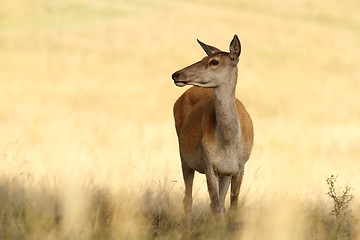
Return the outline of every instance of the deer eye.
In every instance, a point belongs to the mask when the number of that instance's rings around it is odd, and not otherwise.
[[[218,65],[219,61],[215,60],[212,60],[212,62],[211,60],[209,64],[214,66]]]

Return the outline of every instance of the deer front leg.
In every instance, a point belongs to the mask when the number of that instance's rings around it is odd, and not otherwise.
[[[225,201],[226,195],[228,191],[231,180],[231,176],[228,176],[224,175],[219,178],[219,194],[220,210],[222,213],[223,215],[225,211]]]
[[[231,185],[231,200],[230,205],[231,209],[235,209],[237,208],[238,198],[240,191],[240,189],[244,173],[244,166],[242,166],[240,170],[236,174],[232,176]]]
[[[191,221],[192,201],[192,193],[194,174],[194,170],[187,166],[186,164],[182,163],[182,167],[183,177],[185,185],[185,196],[183,200],[183,203],[186,221],[186,226],[188,229],[191,225]]]
[[[216,219],[223,219],[224,215],[221,211],[220,205],[219,186],[219,178],[218,176],[212,167],[208,167],[206,171],[206,177],[208,189],[209,194],[211,202],[211,209]]]

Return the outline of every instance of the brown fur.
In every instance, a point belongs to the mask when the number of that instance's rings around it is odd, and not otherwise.
[[[178,136],[181,161],[185,187],[184,207],[187,218],[187,225],[190,226],[190,215],[192,204],[192,187],[195,170],[205,174],[213,213],[224,220],[224,201],[231,182],[231,207],[236,207],[241,184],[244,172],[244,166],[250,155],[253,143],[253,128],[251,119],[243,105],[235,96],[235,91],[237,80],[237,66],[241,50],[241,44],[236,34],[230,44],[230,53],[222,52],[216,48],[198,41],[208,55],[200,61],[178,71],[172,75],[175,84],[180,87],[187,85],[196,86],[187,90],[176,102],[174,106],[174,114],[176,131]]]
[[[197,151],[205,137],[207,141],[214,141],[215,137],[216,120],[214,104],[214,89],[212,88],[191,87],[178,98],[174,105],[173,111],[174,115],[176,131],[178,135],[180,144],[183,152],[188,152],[189,156],[193,152]],[[241,122],[241,132],[244,140],[245,148],[251,150],[253,143],[253,127],[251,118],[240,100],[236,99],[236,105],[238,116]],[[204,164],[193,169],[201,173],[205,173]]]

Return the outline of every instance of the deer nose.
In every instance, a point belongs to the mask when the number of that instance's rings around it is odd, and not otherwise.
[[[175,80],[180,76],[180,73],[178,72],[176,72],[172,74],[172,79]]]

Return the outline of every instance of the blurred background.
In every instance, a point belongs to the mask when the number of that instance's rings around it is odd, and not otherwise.
[[[331,174],[338,175],[338,193],[347,186],[352,187],[351,193],[355,198],[350,206],[354,217],[359,214],[360,154],[360,6],[357,0],[327,1],[294,0],[278,2],[262,0],[193,1],[97,0],[20,0],[0,1],[0,182],[1,239],[70,239],[148,239],[149,235],[157,239],[179,239],[179,223],[174,223],[174,228],[154,225],[149,214],[159,210],[159,204],[170,208],[164,210],[169,219],[180,219],[182,215],[183,184],[177,142],[172,113],[173,102],[187,89],[174,86],[171,77],[172,73],[201,59],[205,54],[197,43],[197,39],[226,51],[234,34],[239,35],[242,45],[237,92],[237,97],[244,103],[254,122],[255,142],[252,156],[247,164],[240,196],[243,200],[240,237],[244,239],[327,239],[327,225],[315,220],[316,230],[308,231],[309,219],[322,219],[331,212],[333,201],[327,194],[328,188],[326,180]],[[195,176],[194,207],[206,212],[209,205],[205,177],[199,174]],[[355,239],[359,237],[357,224],[352,224],[351,233],[340,239]],[[209,239],[200,234],[199,239]]]

